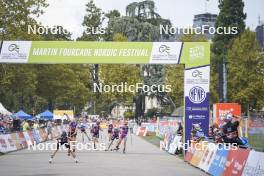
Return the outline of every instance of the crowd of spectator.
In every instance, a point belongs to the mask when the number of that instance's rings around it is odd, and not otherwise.
[[[0,134],[5,134],[20,131],[25,131],[33,129],[35,129],[39,128],[44,127],[47,125],[47,121],[46,120],[32,119],[28,120],[24,120],[14,116],[15,115],[6,115],[0,114]]]

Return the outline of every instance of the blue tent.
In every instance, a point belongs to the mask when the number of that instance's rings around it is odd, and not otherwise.
[[[14,115],[17,117],[18,117],[22,119],[29,120],[27,119],[32,119],[32,116],[28,114],[21,110],[19,111]]]
[[[47,110],[43,112],[38,115],[39,117],[43,119],[52,120],[53,118],[53,113],[52,113],[48,110]]]

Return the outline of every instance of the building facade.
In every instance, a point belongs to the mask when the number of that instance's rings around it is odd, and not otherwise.
[[[263,51],[264,51],[264,24],[261,24],[257,26],[256,29],[256,38]]]
[[[200,14],[194,15],[193,23],[193,27],[195,28],[199,27],[202,28],[204,26],[205,29],[207,29],[205,32],[205,34],[206,38],[210,40],[211,39],[213,38],[213,34],[210,34],[208,30],[209,28],[214,27],[215,27],[215,23],[217,18],[217,15],[216,14],[206,13],[202,13],[204,14]]]

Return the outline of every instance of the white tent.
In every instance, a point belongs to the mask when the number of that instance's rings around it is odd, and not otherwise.
[[[2,104],[1,102],[0,104],[0,113],[4,115],[12,115],[12,113],[7,110]]]

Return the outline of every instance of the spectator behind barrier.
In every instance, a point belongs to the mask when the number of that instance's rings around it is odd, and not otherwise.
[[[23,131],[27,131],[31,129],[29,124],[28,121],[24,120],[22,124]]]
[[[183,136],[183,127],[181,122],[178,122],[178,128],[176,134],[177,132],[177,135]]]
[[[229,114],[227,114],[225,119],[225,123],[222,128],[222,130],[224,134],[223,139],[225,143],[235,144],[239,145],[243,145],[243,143],[241,139],[239,138],[238,133],[238,129],[241,118],[242,117],[232,115],[230,112]]]

